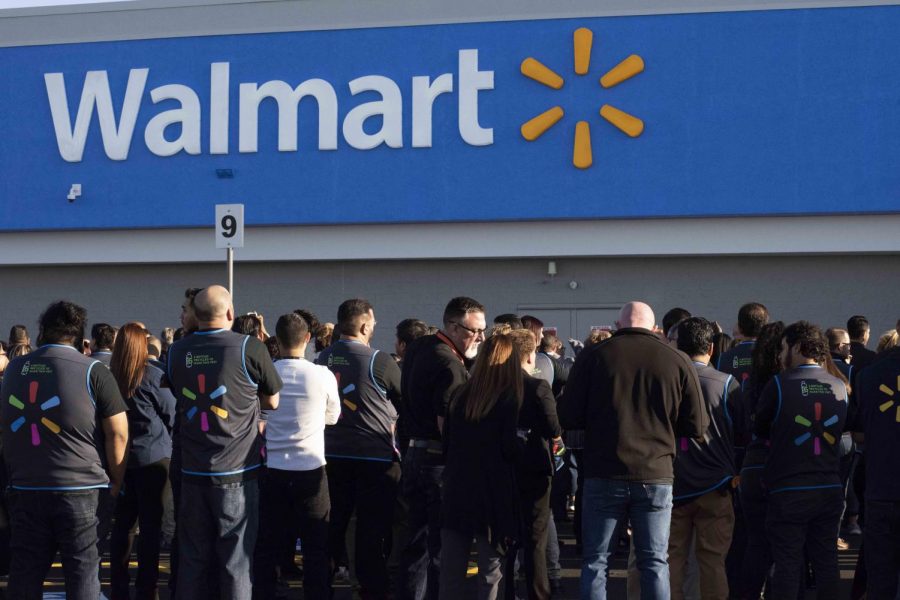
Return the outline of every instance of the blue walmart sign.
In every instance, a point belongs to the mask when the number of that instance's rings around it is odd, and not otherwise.
[[[513,220],[896,212],[900,206],[900,79],[886,76],[884,59],[900,55],[900,7],[872,7],[536,21],[185,38],[0,49],[0,230],[205,226],[211,224],[214,203],[244,202],[250,225]],[[76,182],[83,194],[68,203],[67,193]],[[234,178],[219,178],[216,172],[230,169]]]

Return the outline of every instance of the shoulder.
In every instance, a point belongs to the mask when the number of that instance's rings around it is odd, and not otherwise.
[[[335,348],[336,344],[332,344],[317,354],[314,362],[318,365],[324,365],[330,356],[335,353]]]
[[[336,381],[334,374],[327,366],[306,361],[299,361],[300,365],[296,366],[295,368],[309,376],[314,377],[324,382],[332,382]]]
[[[546,380],[528,375],[524,376],[524,387],[529,392],[540,394],[543,392],[548,392],[552,389]]]
[[[372,356],[372,360],[376,367],[377,366],[388,370],[399,369],[399,366],[390,353],[385,351],[378,350],[374,350]]]
[[[240,338],[240,343],[244,345],[247,350],[262,351],[268,354],[268,350],[265,344],[257,338],[253,336],[245,335],[228,331],[229,336],[233,336],[233,340]]]
[[[724,385],[730,379],[734,380],[734,377],[726,373],[720,371],[709,365],[697,369],[698,376],[702,379],[706,379],[721,383]]]
[[[443,368],[447,368],[454,371],[466,372],[466,368],[452,348],[445,343],[440,342],[432,346],[433,353],[432,356],[434,363]]]
[[[162,379],[165,373],[161,365],[151,362],[147,362],[144,374],[144,378],[152,383],[158,385]]]
[[[433,340],[431,340],[423,345],[422,350],[428,353],[430,353],[442,360],[450,361],[451,360],[459,362],[453,349],[446,343],[434,336]]]
[[[15,375],[23,374],[25,363],[29,361],[29,356],[20,356],[10,360],[6,368],[3,373],[3,379],[5,380],[10,378]]]

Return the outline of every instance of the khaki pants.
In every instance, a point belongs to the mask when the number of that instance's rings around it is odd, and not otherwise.
[[[734,515],[731,495],[714,490],[688,503],[673,508],[669,544],[669,565],[672,600],[684,599],[684,575],[692,537],[696,540],[696,558],[699,569],[701,597],[705,600],[728,598],[729,591],[725,567],[725,559],[731,543],[734,521]]]

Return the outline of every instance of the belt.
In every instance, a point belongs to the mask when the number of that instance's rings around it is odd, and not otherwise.
[[[423,448],[430,451],[442,452],[442,443],[436,440],[424,439],[411,439],[409,443],[409,448]]]

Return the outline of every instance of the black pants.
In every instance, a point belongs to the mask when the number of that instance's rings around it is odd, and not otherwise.
[[[858,462],[859,455],[855,452],[851,452],[840,459],[840,476],[845,492],[845,516],[858,516],[860,512],[860,504],[853,485],[853,479]]]
[[[898,589],[898,572],[900,572],[900,501],[880,501],[868,499],[866,503],[866,525],[864,531],[864,537],[866,550],[865,559],[868,576],[867,587],[867,599],[872,600],[892,600],[896,597]]]
[[[397,596],[399,600],[437,600],[439,593],[441,542],[441,526],[440,519],[442,494],[443,458],[441,452],[431,449],[410,447],[403,458],[402,493],[408,507],[408,540],[402,551]]]
[[[839,579],[838,555],[836,546],[841,515],[843,511],[843,490],[839,487],[832,488],[781,492],[769,494],[767,510],[766,529],[775,565],[771,586],[773,600],[795,600],[798,596],[805,566],[804,548],[816,574],[817,596],[818,600],[834,600],[838,599]]]
[[[760,598],[772,562],[769,543],[766,533],[766,496],[762,481],[763,468],[746,467],[741,472],[740,492],[742,515],[736,515],[737,519],[742,517],[746,534],[744,560],[741,569],[740,585],[736,588],[731,588],[740,598]]]
[[[178,534],[179,508],[181,489],[181,471],[180,448],[173,447],[173,454],[170,462],[169,473],[169,481],[172,492],[173,502],[173,516],[175,525],[170,550],[170,575],[168,585],[171,597],[175,597],[177,585],[178,563]]]
[[[573,530],[576,543],[577,552],[580,556],[582,545],[582,527],[583,497],[585,476],[584,461],[584,449],[570,449],[575,464],[577,465],[576,478],[575,507],[573,521]]]
[[[113,600],[129,600],[129,560],[132,550],[134,526],[137,521],[140,528],[137,547],[138,570],[136,581],[137,600],[155,599],[157,595],[161,530],[165,494],[168,484],[169,458],[150,465],[128,469],[125,476],[123,489],[116,506],[110,549],[111,577],[111,591]]]
[[[326,599],[330,597],[330,572],[327,552],[330,509],[329,480],[324,467],[308,471],[289,471],[269,468],[263,481],[260,499],[260,530],[255,553],[255,575],[253,597],[268,600],[275,598],[276,568],[283,554],[283,542],[286,523],[293,522],[298,526],[304,561],[303,595],[307,598]]]
[[[389,591],[389,581],[387,571],[387,559],[392,533],[392,521],[400,476],[400,464],[395,462],[388,462],[329,458],[327,464],[329,488],[332,501],[332,515],[329,536],[329,552],[333,566],[337,564],[345,553],[346,531],[352,515],[356,512],[355,559],[354,563],[363,598],[386,598]]]
[[[568,496],[573,494],[578,489],[574,480],[577,476],[577,465],[571,451],[565,454],[563,458],[563,466],[555,471],[552,480],[550,504],[552,513],[554,518],[558,523],[567,520],[567,512]]]
[[[548,532],[548,523],[550,516],[550,488],[551,478],[532,475],[527,476],[519,475],[519,488],[524,524],[524,539],[523,550],[527,595],[530,600],[547,600],[550,596],[550,589],[546,556]]]

